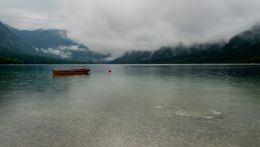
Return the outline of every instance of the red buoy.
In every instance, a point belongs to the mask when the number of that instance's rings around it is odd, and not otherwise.
[[[110,69],[107,71],[110,73],[113,71]]]

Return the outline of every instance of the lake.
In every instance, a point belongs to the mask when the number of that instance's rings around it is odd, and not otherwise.
[[[36,146],[72,147],[93,146],[115,147],[134,146],[164,147],[177,146],[199,146],[218,147],[235,146],[256,147],[260,146],[260,65],[0,65],[0,147],[17,146],[21,147]],[[53,77],[51,71],[55,68],[74,68],[86,66],[91,67],[91,75]],[[110,68],[113,73],[107,73]]]

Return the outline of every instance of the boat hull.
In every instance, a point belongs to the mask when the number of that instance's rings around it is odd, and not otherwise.
[[[57,76],[62,75],[84,75],[89,74],[90,70],[91,69],[86,69],[88,68],[84,69],[78,69],[64,70],[52,70],[53,74],[53,75]]]

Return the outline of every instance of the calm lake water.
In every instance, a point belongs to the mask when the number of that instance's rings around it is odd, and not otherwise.
[[[0,146],[6,147],[11,146],[27,147],[32,146],[55,146],[66,147],[99,146],[110,147],[139,146],[160,147],[180,146],[203,147],[231,146],[260,147],[260,65],[1,65],[0,71]],[[91,67],[91,75],[79,76],[53,77],[51,72],[52,68],[62,68],[83,67],[86,66]],[[112,69],[112,73],[108,74],[108,69]]]

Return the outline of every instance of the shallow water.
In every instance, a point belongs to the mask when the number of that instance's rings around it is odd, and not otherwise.
[[[136,146],[226,146],[245,146],[256,147],[260,145],[260,65],[88,65],[91,69],[91,74],[87,76],[77,76],[53,77],[50,69],[57,68],[83,67],[87,65],[1,65],[0,71],[0,146],[17,146],[21,147],[36,146],[60,146],[64,147],[99,146],[111,147]],[[107,73],[108,69],[112,69],[112,74]]]

